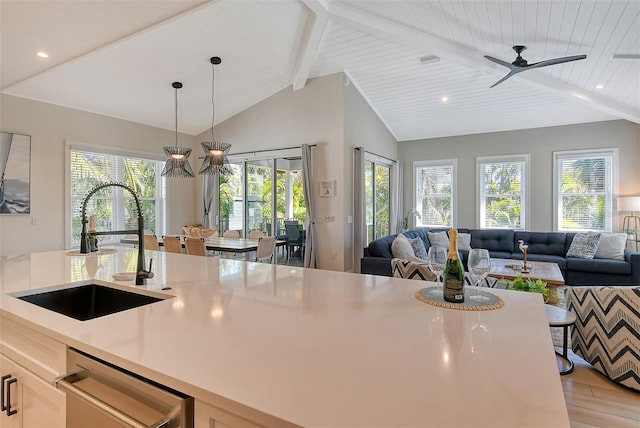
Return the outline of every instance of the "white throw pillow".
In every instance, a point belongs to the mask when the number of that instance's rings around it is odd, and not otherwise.
[[[467,251],[467,252],[471,251],[471,247],[470,245],[471,239],[471,235],[468,233],[458,233],[457,243],[458,245],[458,250],[461,251]]]
[[[432,232],[428,232],[428,237],[430,245],[431,246],[438,246],[443,247],[448,249],[449,247],[449,239],[447,233],[443,231],[444,232],[438,232],[434,233]]]
[[[601,259],[606,259],[625,260],[625,256],[624,253],[626,245],[627,235],[626,233],[603,233],[601,235],[597,250],[594,258]]]
[[[412,247],[407,237],[402,234],[398,234],[398,235],[394,240],[391,246],[391,251],[394,258],[406,259],[408,254],[409,255],[416,257]]]

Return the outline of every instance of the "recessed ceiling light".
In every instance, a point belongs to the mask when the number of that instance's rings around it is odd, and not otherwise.
[[[37,52],[37,54],[36,55],[41,58],[47,58],[50,56],[45,52],[40,51],[42,52]]]
[[[432,63],[437,62],[441,59],[440,58],[434,55],[427,55],[429,56],[425,56],[418,58],[419,63],[424,64]]]
[[[597,89],[602,89],[605,87],[601,84],[599,84],[594,87]]]
[[[610,59],[611,60],[632,61],[640,61],[640,54],[617,54],[613,53]]]
[[[448,97],[445,96],[441,98],[442,103],[443,102],[447,102],[448,101]]]

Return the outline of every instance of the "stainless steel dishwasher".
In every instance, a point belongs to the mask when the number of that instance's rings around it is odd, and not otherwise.
[[[87,428],[125,427],[148,428],[172,427],[190,428],[194,425],[193,415],[194,409],[193,398],[117,367],[74,349],[68,349],[67,354],[67,368],[69,373],[56,379],[55,383],[58,388],[66,392],[67,414],[67,427],[72,428],[78,427]]]

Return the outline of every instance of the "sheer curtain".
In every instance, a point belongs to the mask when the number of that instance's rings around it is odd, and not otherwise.
[[[390,220],[391,228],[392,228],[391,233],[399,234],[403,229],[403,194],[404,172],[404,166],[403,161],[398,160],[395,164],[394,172],[393,176],[394,176],[395,185],[393,187],[391,206]]]
[[[306,241],[304,255],[304,267],[309,268],[316,268],[316,251],[314,243],[315,235],[315,220],[316,216],[315,209],[315,202],[313,198],[313,162],[312,147],[306,143],[301,146],[302,154],[302,168],[304,188],[304,194],[307,211],[307,215],[305,220],[306,226]]]
[[[365,157],[365,151],[361,146],[354,148],[354,175],[353,179],[354,197],[354,221],[353,225],[354,229],[354,272],[361,273],[361,259],[364,254],[364,248],[367,244],[366,239],[365,208],[365,186],[364,179]]]
[[[206,228],[216,227],[217,221],[214,217],[214,222],[211,222],[211,214],[217,216],[219,204],[219,197],[215,197],[219,195],[219,175],[217,173],[210,175],[203,175],[203,206],[204,210],[203,221],[203,226]]]

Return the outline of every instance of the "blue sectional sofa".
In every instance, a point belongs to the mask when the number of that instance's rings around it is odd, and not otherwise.
[[[566,257],[567,252],[576,233],[550,232],[531,232],[508,229],[467,229],[459,228],[458,232],[471,234],[471,248],[483,248],[489,250],[491,257],[522,260],[523,255],[518,246],[518,241],[522,240],[528,244],[528,260],[537,261],[553,262],[558,264],[567,285],[583,286],[596,285],[640,286],[640,253],[629,249],[625,249],[625,260],[601,259],[587,259]],[[392,276],[391,263],[392,257],[391,246],[396,235],[390,235],[371,242],[364,250],[364,256],[361,260],[361,273]],[[429,245],[428,232],[439,232],[447,229],[415,228],[402,233],[409,238],[421,237],[426,249]],[[459,251],[466,267],[467,252]]]

